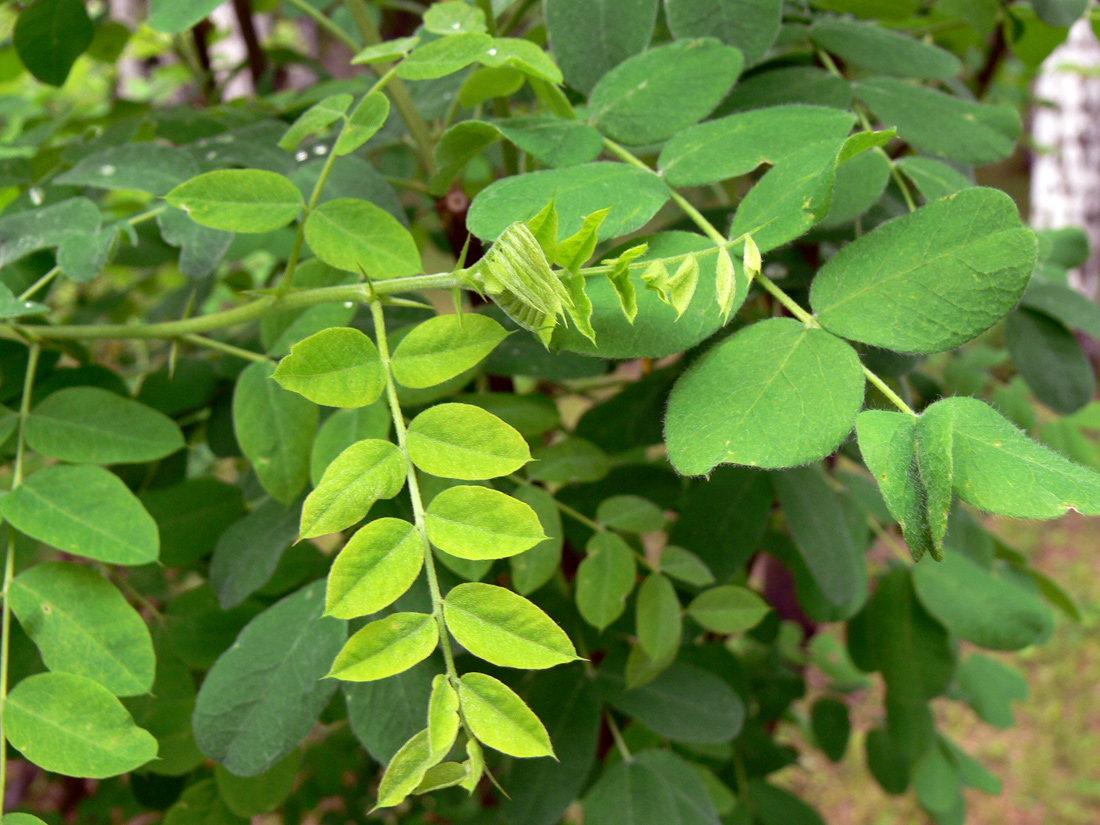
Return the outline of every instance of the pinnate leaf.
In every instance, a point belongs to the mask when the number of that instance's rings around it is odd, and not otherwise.
[[[731,634],[744,632],[753,628],[770,612],[770,606],[755,592],[746,588],[730,585],[722,585],[705,591],[694,598],[688,606],[687,611],[690,616],[706,629],[716,633]]]
[[[372,279],[379,280],[419,274],[422,270],[420,255],[412,235],[388,211],[365,200],[349,198],[338,198],[323,203],[310,213],[305,225],[305,237],[310,247],[322,261],[336,268],[357,274],[364,273]]]
[[[409,426],[407,444],[410,459],[420,469],[435,476],[468,480],[480,480],[507,475],[519,469],[530,460],[530,451],[526,441],[516,430],[491,413],[469,404],[447,403],[432,407],[416,416]]]
[[[459,375],[475,366],[509,335],[502,326],[490,318],[476,314],[437,316],[416,326],[405,336],[394,350],[391,366],[395,380],[404,386],[412,388],[424,388],[434,386]]]
[[[575,595],[578,609],[585,621],[602,631],[624,612],[626,598],[635,587],[636,567],[632,550],[620,536],[610,532],[599,532],[590,539],[586,548],[586,556],[578,567],[576,578]]]
[[[305,204],[298,187],[288,179],[274,172],[256,169],[223,169],[206,173],[177,186],[164,197],[170,204],[187,212],[194,221],[209,228],[240,233],[265,233],[284,227],[299,215]]]
[[[395,613],[367,625],[352,635],[335,659],[329,676],[346,681],[374,681],[401,673],[429,656],[439,643],[439,626],[432,615],[419,613]]]
[[[319,332],[294,345],[289,355],[280,362],[271,377],[283,388],[297,393],[317,404],[346,408],[368,406],[378,399],[384,386],[383,371],[378,351],[373,341],[363,333],[350,327],[334,327]]]
[[[327,468],[319,484],[303,503],[301,521],[301,538],[308,538],[344,530],[363,519],[377,500],[393,498],[403,488],[406,476],[406,463],[399,449],[390,442],[376,439],[368,439],[354,444],[339,455]]]
[[[429,539],[439,549],[459,558],[474,560],[504,558],[517,555],[533,547],[546,538],[537,514],[525,503],[498,491],[483,487],[462,485],[449,488],[436,495],[427,508],[425,522]]]

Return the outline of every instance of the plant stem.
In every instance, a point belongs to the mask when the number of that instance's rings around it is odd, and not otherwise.
[[[347,47],[353,54],[359,51],[359,44],[323,13],[304,0],[286,0],[293,6],[301,12],[312,19],[321,27]]]
[[[54,277],[60,273],[60,267],[55,266],[19,295],[17,300],[21,301],[25,301],[40,288],[52,281]]]
[[[265,355],[248,350],[214,339],[207,338],[193,334],[181,336],[179,340],[189,343],[195,346],[206,348],[220,352],[249,361],[261,363],[274,363],[272,359]]]
[[[633,761],[633,757],[618,726],[610,712],[604,712],[605,720],[613,739],[624,761],[629,763]]]
[[[424,510],[415,468],[408,453],[406,428],[390,366],[390,355],[386,333],[382,303],[376,300],[371,303],[372,316],[376,335],[376,340],[385,376],[385,390],[400,450],[405,461],[407,483],[414,516],[414,524],[421,541],[424,557],[424,564],[431,598],[433,615],[438,627],[440,644],[444,657],[448,677],[457,691],[458,685],[458,676],[443,613],[443,600],[440,590],[431,545],[427,535],[424,514]]]
[[[428,125],[419,112],[406,86],[400,78],[395,78],[388,88],[391,98],[406,124],[416,146],[418,160],[424,172],[430,177],[434,172],[433,143]],[[382,42],[382,38],[363,0],[345,0],[346,5],[365,44],[369,46]],[[390,69],[384,64],[378,64],[374,69],[384,73]]]
[[[761,272],[754,274],[754,279],[797,319],[810,328],[822,328],[815,317],[805,310],[767,276]],[[724,246],[729,244],[728,239],[700,212],[681,195],[670,188],[671,197],[697,226],[701,230],[716,244]],[[910,415],[916,415],[915,411],[903,400],[878,376],[861,363],[861,368],[866,379],[879,389],[898,409]],[[604,144],[613,153],[631,165],[650,171],[650,167],[626,149],[605,137]],[[907,200],[911,204],[907,190],[903,187]]]
[[[563,514],[588,527],[595,532],[603,532],[608,529],[605,525],[585,515],[574,508],[560,501],[551,494],[548,493],[554,504]],[[532,482],[515,474],[508,475],[508,479],[522,486],[534,486]]]
[[[284,295],[270,294],[235,308],[198,317],[151,324],[60,326],[0,325],[0,334],[32,340],[137,339],[175,339],[192,334],[200,334],[260,319],[275,312],[304,308],[319,304],[344,302],[367,303],[377,296],[427,289],[447,289],[463,286],[452,272],[446,272],[374,281],[372,285],[356,284],[291,291]]]
[[[15,539],[15,529],[9,525],[7,532],[7,545],[5,558],[2,593],[2,607],[0,611],[0,817],[3,817],[3,801],[5,797],[7,766],[7,742],[4,730],[4,710],[7,699],[10,644],[11,612],[9,602],[10,588],[14,573]],[[25,446],[25,426],[29,415],[34,381],[41,349],[39,345],[33,344],[30,348],[20,407],[16,454],[12,484],[13,490],[22,484]]]

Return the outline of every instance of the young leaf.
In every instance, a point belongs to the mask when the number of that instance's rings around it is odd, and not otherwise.
[[[716,297],[722,310],[723,322],[727,321],[736,304],[737,297],[736,292],[736,275],[732,259],[727,249],[723,248],[719,250],[716,269]]]
[[[10,606],[30,639],[38,646],[44,662],[51,671],[71,673],[90,678],[119,697],[147,693],[153,686],[155,659],[152,640],[144,621],[110,582],[89,568],[67,563],[56,562],[36,565],[25,570],[11,581]]]
[[[467,404],[446,403],[432,407],[416,416],[409,426],[407,444],[410,459],[420,469],[435,476],[468,480],[480,480],[507,475],[523,467],[531,458],[528,444],[517,431],[489,412]]]
[[[387,766],[379,787],[376,808],[392,807],[398,805],[419,786],[428,770],[442,760],[444,753],[433,753],[429,745],[427,729],[414,735],[393,757]]]
[[[424,553],[420,537],[412,523],[395,518],[384,518],[370,522],[355,533],[334,561],[328,577],[326,600],[326,615],[348,619],[372,614],[390,605],[406,591],[417,578],[423,565]]]
[[[385,123],[390,111],[389,100],[384,93],[378,91],[365,96],[352,112],[332,148],[332,152],[339,157],[352,153],[365,143],[379,131]]]
[[[575,597],[578,609],[585,621],[602,631],[617,619],[624,611],[626,598],[634,588],[636,573],[636,566],[631,548],[617,534],[609,532],[598,532],[589,541],[586,547],[586,556],[578,567],[575,583]]]
[[[378,280],[415,275],[423,271],[420,254],[413,236],[388,211],[365,200],[349,198],[338,198],[323,203],[310,213],[305,225],[305,237],[310,247],[321,260],[333,267],[357,274],[364,273],[372,279]]]
[[[157,757],[157,741],[150,733],[138,727],[119,700],[97,682],[82,676],[64,673],[39,673],[22,680],[7,696],[4,709],[5,733],[9,743],[27,759],[42,769],[74,777],[103,778],[114,776],[137,769]]]
[[[1019,301],[1036,262],[1037,248],[1033,232],[1021,225],[1015,204],[1005,193],[990,188],[971,188],[879,226],[840,251],[819,270],[811,291],[811,304],[823,327],[837,335],[901,352],[934,352],[953,348],[980,334],[1002,318]],[[930,232],[936,239],[929,245]]]
[[[271,377],[283,388],[297,393],[317,404],[346,408],[363,407],[372,404],[381,394],[384,384],[383,371],[377,348],[370,338],[358,330],[347,327],[334,327],[319,332],[294,345],[290,354],[281,360]]]
[[[701,475],[722,463],[735,463],[774,469],[795,466],[817,460],[833,452],[848,435],[863,401],[864,380],[858,356],[849,345],[824,331],[808,328],[793,319],[771,319],[755,323],[726,339],[701,358],[679,380],[671,393],[665,422],[669,458],[679,473]]]
[[[467,761],[464,763],[467,771],[467,777],[459,784],[472,795],[485,772],[485,768],[483,751],[476,739],[469,738],[466,743]]]
[[[527,504],[503,493],[485,487],[461,485],[446,489],[432,500],[424,517],[429,539],[439,549],[459,558],[474,560],[506,558],[528,550],[546,538],[537,515]]]
[[[428,724],[429,746],[431,751],[446,754],[454,743],[460,727],[459,706],[459,696],[446,675],[441,674],[434,677],[428,712]]]
[[[317,581],[281,599],[251,620],[208,672],[197,697],[192,723],[195,739],[202,752],[238,776],[255,776],[265,771],[289,753],[305,737],[336,690],[338,682],[323,679],[346,637],[346,623],[322,615],[324,603],[320,585]]]
[[[592,255],[595,249],[598,231],[611,209],[605,208],[586,216],[579,230],[571,236],[556,242],[552,259],[554,263],[563,268],[572,272],[584,265]]]
[[[676,309],[678,319],[682,316],[694,295],[699,279],[698,259],[692,254],[684,257],[674,274],[670,276],[663,262],[656,261],[649,266],[641,277],[648,288],[657,291],[662,301]]]
[[[445,762],[428,769],[420,783],[413,793],[421,794],[449,787],[453,787],[462,784],[467,778],[467,767],[463,764],[455,762]]]
[[[492,38],[481,32],[467,32],[446,36],[417,47],[398,65],[397,72],[398,77],[411,80],[427,80],[439,78],[452,74],[479,60],[491,48]]]
[[[462,315],[445,315],[432,318],[416,326],[402,339],[393,352],[391,367],[395,380],[404,386],[412,388],[426,388],[440,384],[474,367],[508,336],[508,332],[497,322],[485,316],[471,313]]]
[[[652,573],[643,582],[639,589],[636,610],[636,624],[639,643],[645,653],[654,661],[663,661],[674,656],[680,645],[682,634],[681,606],[674,587],[669,579],[659,573]]]
[[[185,447],[183,435],[176,423],[160,412],[101,388],[87,386],[67,388],[52,393],[34,407],[26,423],[26,437],[28,445],[37,452],[66,462],[95,464],[144,463],[163,458]]]
[[[687,613],[703,627],[715,633],[732,634],[745,632],[759,624],[771,609],[767,602],[753,591],[746,588],[729,585],[722,585],[705,591],[694,598],[688,606]]]
[[[503,588],[481,583],[459,584],[449,592],[444,601],[444,613],[448,628],[459,643],[476,656],[498,666],[531,669],[542,669],[577,660],[576,650],[566,633],[545,613],[525,598]]]
[[[459,693],[463,715],[473,734],[482,743],[510,756],[525,758],[555,755],[549,736],[541,721],[513,691],[497,679],[481,673],[468,673],[460,678]]]
[[[420,41],[420,37],[416,35],[410,37],[396,38],[369,46],[356,53],[350,62],[354,65],[368,65],[381,62],[390,62],[406,56]]]
[[[613,261],[613,269],[607,277],[618,298],[624,314],[629,323],[633,324],[638,312],[637,295],[630,277],[629,265],[648,251],[648,244],[640,244],[627,249]]]
[[[563,80],[562,74],[553,60],[539,45],[526,39],[505,37],[494,37],[490,48],[479,58],[480,62],[489,67],[509,67],[518,70],[536,82],[540,81],[550,84],[561,84]]]
[[[357,523],[364,518],[377,500],[393,498],[404,486],[406,475],[405,460],[398,448],[388,441],[370,439],[351,445],[330,464],[316,489],[308,496],[303,504],[300,531],[303,539],[341,531]]]
[[[256,169],[223,169],[205,173],[174,188],[164,198],[172,205],[187,212],[194,221],[209,228],[240,233],[267,233],[286,226],[299,215],[305,205],[300,190],[288,179],[273,172]]]
[[[53,465],[35,472],[20,486],[0,499],[0,510],[7,521],[20,532],[68,553],[108,563],[123,565],[143,565],[156,561],[159,553],[159,538],[156,524],[133,494],[117,476],[98,466]]]
[[[469,32],[487,32],[485,16],[481,9],[456,0],[446,0],[446,2],[435,3],[425,11],[423,19],[424,28],[428,31],[442,35],[451,35]]]
[[[394,613],[382,619],[372,622],[353,634],[336,657],[328,676],[346,681],[372,681],[386,678],[406,670],[429,656],[439,643],[439,627],[432,615],[419,613]]]
[[[277,500],[287,505],[295,499],[308,480],[310,451],[319,416],[319,409],[308,400],[281,388],[272,378],[275,368],[266,363],[252,363],[237,378],[232,403],[233,428],[241,451],[252,463],[261,485]]]
[[[377,402],[367,407],[338,410],[326,419],[319,429],[311,449],[310,464],[310,477],[314,487],[318,484],[329,464],[341,453],[353,444],[366,439],[388,439],[392,425],[392,420],[387,404]]]

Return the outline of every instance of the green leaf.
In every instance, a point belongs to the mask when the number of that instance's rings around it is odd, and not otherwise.
[[[389,499],[397,495],[404,485],[406,477],[406,464],[403,456],[396,446],[387,441],[371,439],[352,444],[328,466],[319,484],[303,503],[301,521],[301,538],[309,538],[341,531],[361,521],[378,499]]]
[[[478,486],[462,485],[448,488],[437,495],[428,506],[425,516],[425,523],[429,540],[441,550],[459,558],[474,560],[494,559],[511,557],[530,549],[546,538],[537,514],[525,503],[498,491]]]
[[[218,794],[232,812],[241,817],[250,818],[273,811],[289,798],[295,787],[295,781],[302,762],[302,750],[294,749],[283,759],[261,774],[254,777],[239,777],[229,772],[222,765],[215,765],[214,772]]]
[[[148,692],[153,685],[155,662],[152,640],[144,622],[116,588],[102,576],[87,567],[57,562],[36,565],[25,570],[11,581],[10,606],[28,636],[38,646],[45,664],[51,671],[77,674],[92,679],[120,697]]]
[[[74,63],[91,46],[96,31],[82,0],[40,0],[20,11],[12,32],[12,41],[20,60],[30,73],[42,82],[58,87],[64,84]]]
[[[513,118],[497,121],[493,124],[505,138],[546,166],[563,167],[587,163],[596,159],[603,150],[602,136],[594,127],[580,121],[544,116]]]
[[[297,393],[317,404],[344,408],[365,407],[375,402],[381,395],[385,381],[379,353],[373,341],[361,331],[348,327],[334,327],[319,332],[294,345],[290,354],[281,360],[271,377],[284,388]]]
[[[1031,0],[1031,5],[1040,19],[1046,24],[1056,27],[1070,27],[1084,14],[1088,6],[1087,0]]]
[[[528,475],[532,480],[555,483],[593,482],[605,477],[611,468],[611,459],[604,451],[584,439],[573,437],[569,437],[549,446],[537,448],[532,455],[534,462],[527,470]]]
[[[711,744],[729,741],[740,732],[746,711],[741,700],[727,682],[710,671],[681,662],[675,662],[646,684],[626,691],[622,670],[609,671],[606,664],[600,671],[601,691],[612,705],[656,733],[677,742]]]
[[[852,158],[841,161],[836,170],[832,199],[827,213],[820,223],[821,228],[830,228],[850,223],[868,211],[878,203],[890,179],[891,173],[891,162],[882,154],[861,149]],[[891,132],[863,132],[856,135],[885,135],[884,145],[888,140]]]
[[[767,252],[797,238],[826,217],[830,209],[838,159],[844,147],[844,141],[832,138],[808,143],[767,172],[749,192],[739,206],[729,231],[731,237],[751,235],[761,251]]]
[[[459,708],[460,704],[458,694],[445,674],[434,677],[428,712],[428,729],[430,749],[434,752],[448,753],[456,739],[460,726]]]
[[[135,725],[132,718],[118,699],[95,681],[82,676],[64,673],[40,673],[22,680],[7,697],[4,709],[5,732],[9,743],[27,759],[45,770],[75,777],[106,778],[134,770],[157,757],[157,742],[151,734]]]
[[[439,626],[432,615],[419,613],[395,613],[373,622],[353,634],[336,657],[328,676],[346,681],[371,681],[386,678],[406,670],[429,656],[439,643]]]
[[[265,771],[288,754],[310,730],[337,688],[337,681],[322,679],[346,638],[346,623],[322,615],[324,602],[321,584],[316,582],[283,598],[250,621],[233,644],[208,671],[197,698],[192,724],[196,741],[202,751],[237,776],[255,776]]]
[[[270,581],[284,552],[297,537],[301,511],[296,507],[288,507],[272,499],[267,499],[248,514],[225,529],[217,539],[209,571],[210,584],[217,594],[220,606],[227,610],[240,604]]]
[[[437,316],[414,327],[398,344],[392,356],[391,367],[395,380],[407,388],[426,388],[440,384],[474,367],[508,336],[508,332],[493,319],[477,314]]]
[[[348,716],[353,733],[370,755],[381,764],[388,763],[409,738],[424,727],[433,678],[444,670],[442,656],[432,656],[402,673],[376,682],[341,683],[348,710]],[[377,713],[377,708],[386,708],[386,714]]]
[[[1018,671],[994,659],[975,653],[970,655],[958,666],[957,679],[962,698],[982,720],[996,727],[1004,729],[1012,727],[1014,723],[1012,702],[1027,700],[1029,693],[1027,681]]]
[[[354,65],[366,65],[381,62],[388,62],[404,57],[421,41],[418,35],[408,37],[396,38],[368,46],[357,53],[350,62]]]
[[[745,788],[745,795],[751,799],[753,808],[761,825],[826,825],[820,814],[792,793],[756,778]]]
[[[949,552],[941,563],[917,565],[913,571],[913,584],[924,607],[954,634],[981,647],[994,650],[1019,650],[1045,639],[1052,629],[1053,621],[1050,611],[1036,596],[1005,578],[994,576],[963,555]]]
[[[563,168],[545,170],[504,178],[493,183],[478,193],[471,204],[467,219],[469,230],[483,240],[493,240],[515,221],[523,221],[536,215],[553,197],[559,216],[561,233],[567,236],[579,231],[585,217],[610,205],[611,211],[600,227],[598,236],[602,240],[627,234],[644,226],[670,197],[668,187],[656,174],[621,163],[597,162]]]
[[[22,259],[41,249],[57,247],[69,241],[93,235],[100,230],[100,215],[98,207],[90,200],[81,197],[68,199],[39,208],[6,214],[0,218],[0,266],[5,266]]]
[[[457,0],[449,0],[436,3],[426,9],[423,18],[423,25],[426,30],[441,35],[451,35],[470,32],[485,32],[487,29],[484,12],[479,8]]]
[[[921,156],[911,155],[896,159],[894,163],[914,184],[927,202],[942,199],[974,185],[973,181],[953,167],[941,161]]]
[[[837,763],[841,761],[847,748],[851,727],[847,705],[841,700],[827,696],[819,699],[814,703],[811,713],[811,729],[818,745],[832,762]]]
[[[578,567],[575,582],[575,597],[578,609],[585,621],[602,631],[615,621],[624,612],[626,597],[632,592],[635,583],[636,567],[632,550],[621,537],[614,533],[598,532],[588,541],[585,557]]]
[[[557,822],[566,809],[578,796],[585,783],[595,758],[601,720],[600,700],[593,680],[586,676],[580,664],[572,664],[540,675],[524,698],[532,710],[544,723],[554,747],[557,760],[528,760],[514,763],[509,776],[509,799],[501,804],[506,821],[528,825]]]
[[[191,715],[194,708],[196,692],[193,676],[187,666],[162,646],[157,659],[155,680],[150,694],[125,700],[124,704],[133,716],[135,723],[149,731],[158,741],[157,758],[143,767],[143,771],[159,776],[180,776],[190,773],[203,762],[204,757],[195,743],[191,728]]]
[[[507,475],[523,467],[531,458],[527,443],[518,432],[491,413],[468,404],[447,403],[432,407],[415,417],[408,428],[407,445],[409,458],[421,470],[436,476],[466,480],[479,480]]]
[[[836,606],[846,605],[860,596],[866,589],[866,571],[862,553],[853,540],[844,511],[839,500],[817,467],[800,467],[774,474],[772,478],[791,535],[807,568],[821,592]]]
[[[542,531],[547,537],[531,548],[509,559],[512,588],[525,596],[541,587],[553,578],[560,565],[564,536],[560,511],[553,497],[543,489],[533,485],[517,487],[513,495],[533,510],[538,518]]]
[[[418,249],[412,235],[389,212],[365,200],[348,198],[338,198],[323,203],[310,213],[305,225],[305,237],[310,247],[321,260],[333,267],[358,274],[364,273],[375,281],[418,274],[423,270]]]
[[[681,547],[673,545],[667,545],[661,552],[660,563],[660,570],[667,575],[678,580],[697,587],[707,586],[715,582],[715,577],[707,565],[695,554]]]
[[[3,825],[47,825],[42,820],[30,814],[19,812],[5,814],[2,819]]]
[[[279,148],[293,152],[307,136],[325,129],[333,123],[343,118],[353,102],[352,94],[343,93],[329,96],[315,104],[302,113],[287,130],[278,143]]]
[[[424,556],[421,539],[411,523],[395,518],[383,518],[371,522],[363,527],[349,540],[335,560],[329,573],[326,598],[326,614],[343,619],[369,615],[389,606],[407,590],[417,578],[423,564]]]
[[[305,204],[299,189],[288,179],[273,172],[256,169],[223,169],[206,173],[177,186],[164,197],[170,204],[187,212],[194,221],[209,228],[240,233],[266,233],[283,227],[298,217]]]
[[[1036,261],[1036,242],[1032,232],[1021,225],[1014,201],[1002,191],[986,188],[971,188],[879,226],[840,251],[817,272],[811,293],[811,304],[823,327],[846,338],[902,352],[933,352],[954,348],[983,332],[1007,314],[1022,296]]]
[[[281,388],[272,378],[276,368],[267,363],[252,363],[237,378],[232,404],[234,431],[242,452],[252,463],[261,485],[277,500],[287,505],[295,499],[307,481],[309,473],[309,455],[319,416],[318,408],[308,400]]]
[[[481,58],[492,45],[492,38],[482,32],[467,32],[447,36],[416,47],[397,67],[397,77],[410,80],[428,80],[442,77],[455,73]]]
[[[715,633],[728,634],[742,633],[758,625],[771,610],[770,606],[755,592],[743,587],[728,585],[721,585],[707,590],[695,597],[687,607],[688,614],[703,627]],[[663,567],[664,553],[661,558]]]
[[[497,679],[481,673],[467,673],[460,678],[459,693],[463,715],[473,734],[482,743],[510,756],[525,758],[555,755],[548,733],[540,720],[512,690]]]
[[[639,589],[636,605],[636,625],[638,640],[643,650],[653,661],[662,662],[674,656],[680,645],[682,637],[682,627],[681,606],[674,587],[670,580],[659,573],[651,573],[642,583]]]
[[[590,825],[663,825],[663,823],[682,822],[672,791],[662,776],[646,765],[636,761],[622,761],[611,766],[599,779],[584,798],[584,821]]]
[[[338,156],[343,156],[354,152],[378,132],[385,123],[390,111],[389,100],[381,91],[366,95],[352,112],[331,150]]]
[[[876,23],[839,18],[824,18],[816,21],[810,29],[810,36],[814,43],[850,64],[874,73],[921,79],[951,79],[962,70],[962,63],[954,54],[938,47],[890,30]]]
[[[642,534],[661,530],[665,525],[665,516],[659,507],[646,499],[632,495],[616,495],[603,500],[597,508],[596,519],[614,530]]]
[[[634,145],[659,142],[706,117],[729,92],[741,71],[744,62],[740,52],[711,38],[682,40],[652,48],[628,59],[606,73],[589,94],[589,105],[595,125],[609,137]]]
[[[758,62],[775,42],[779,34],[782,11],[782,0],[665,0],[665,10],[669,27],[676,38],[714,37],[742,51],[746,65],[750,66]]]
[[[501,587],[476,582],[456,585],[444,599],[444,613],[448,628],[457,641],[474,655],[498,666],[531,669],[542,669],[577,660],[576,652],[568,636],[549,616],[527,599]]]
[[[679,131],[665,144],[658,161],[658,168],[670,185],[675,187],[704,185],[747,174],[764,163],[779,165],[807,145],[806,135],[813,135],[815,141],[840,140],[848,136],[856,117],[849,112],[820,106],[788,105],[759,109],[705,122]]]
[[[188,0],[184,2],[177,0],[151,0],[149,17],[146,24],[154,30],[171,34],[177,34],[193,27],[217,7],[223,0]]]
[[[183,150],[152,143],[134,143],[115,146],[93,153],[82,159],[72,168],[55,178],[54,183],[73,186],[86,186],[111,190],[136,190],[160,196],[165,195],[177,186],[199,174],[200,170],[190,156]]]
[[[184,438],[177,424],[166,416],[144,405],[97,387],[69,387],[52,393],[34,407],[26,423],[27,444],[38,453],[68,462],[97,464],[144,463],[166,457],[184,447]]]
[[[670,461],[679,472],[690,475],[704,474],[723,462],[770,468],[791,467],[817,460],[834,451],[849,434],[863,401],[864,381],[858,355],[846,343],[822,330],[808,328],[793,319],[771,319],[752,324],[713,348],[679,379],[670,396],[666,422],[666,437]]]
[[[479,59],[481,63],[494,68],[509,67],[517,70],[531,78],[533,82],[540,81],[551,84],[562,84],[563,76],[551,57],[537,44],[526,39],[505,37],[494,37],[489,48]]]
[[[420,794],[463,784],[467,779],[467,768],[465,764],[454,762],[445,762],[428,769],[420,783],[413,793]]]
[[[427,771],[441,761],[445,754],[432,752],[429,743],[427,729],[416,734],[401,747],[389,762],[378,789],[378,800],[375,808],[392,807],[398,805],[419,786]]]
[[[893,78],[873,78],[856,84],[856,93],[886,126],[895,127],[900,137],[924,153],[967,163],[984,164],[1003,159],[1011,154],[1021,130],[1020,116],[1014,106],[979,104]]]
[[[178,265],[181,273],[188,278],[199,279],[210,275],[218,266],[234,239],[234,234],[209,228],[195,222],[185,211],[167,206],[165,211],[157,216],[157,225],[165,242],[180,249]]]
[[[1007,316],[1005,328],[1005,341],[1012,359],[1020,374],[1039,400],[1061,415],[1072,414],[1090,402],[1095,392],[1096,380],[1088,357],[1073,333],[1058,320],[1047,315],[1021,307]]]
[[[1021,306],[1043,313],[1056,319],[1071,329],[1080,330],[1095,338],[1100,339],[1100,307],[1083,294],[1068,286],[1043,280],[1039,278],[1032,278],[1021,300]]]
[[[392,418],[386,402],[376,403],[367,407],[339,410],[325,419],[312,445],[310,461],[310,477],[314,487],[318,484],[329,464],[342,452],[353,444],[366,439],[387,439],[392,425]]]
[[[158,560],[159,540],[156,524],[133,494],[117,476],[100,467],[53,465],[35,472],[19,487],[0,499],[0,510],[7,521],[20,532],[66,552],[103,562],[122,565],[143,565]]]
[[[659,0],[547,0],[544,6],[547,32],[554,55],[567,83],[587,95],[606,72],[629,57],[643,51],[649,44],[654,30]]]
[[[1018,518],[1055,518],[1072,508],[1086,515],[1100,514],[1100,475],[1034,442],[1002,416],[982,401],[973,398],[955,397],[941,400],[926,409],[923,416],[943,416],[950,419],[954,435],[953,448],[954,490],[962,500],[986,512]]]

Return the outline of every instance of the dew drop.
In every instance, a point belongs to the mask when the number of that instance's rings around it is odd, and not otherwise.
[[[345,308],[351,308],[354,306],[354,302],[348,301],[344,303]]]
[[[322,156],[326,154],[328,150],[326,146],[322,145],[318,145],[313,148],[313,153],[318,156]]]
[[[31,201],[35,206],[39,206],[43,203],[44,197],[43,189],[37,187],[33,187],[29,190],[28,194]]]
[[[461,25],[459,21],[455,21],[452,25],[451,28],[455,30],[461,29]]]
[[[218,156],[218,152],[215,150],[209,150],[205,155],[205,159],[209,161],[216,159]]]
[[[309,156],[307,152],[303,150],[296,152],[295,159],[299,162],[303,162],[308,159]]]
[[[487,53],[491,56],[496,56],[497,54],[497,49],[495,48],[490,48]]]
[[[105,164],[100,167],[99,171],[101,175],[106,176],[112,176],[117,172],[117,168],[114,166],[109,164]]]

